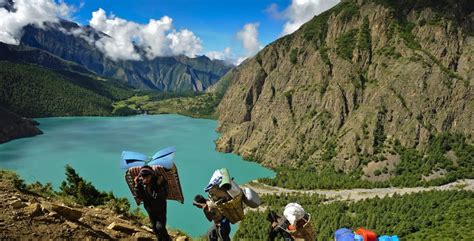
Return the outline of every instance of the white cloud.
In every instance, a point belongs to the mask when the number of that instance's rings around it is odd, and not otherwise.
[[[201,41],[199,38],[194,35],[194,33],[186,29],[182,29],[184,30],[178,31],[174,30],[166,36],[171,40],[170,48],[173,55],[184,54],[191,57],[195,57],[202,50]]]
[[[311,19],[315,16],[329,9],[341,1],[339,0],[292,0],[291,4],[281,14],[286,21],[283,28],[282,34],[285,35],[290,34],[297,30],[303,24]],[[269,8],[272,12],[270,12],[273,17],[275,14],[275,8],[270,5]]]
[[[258,31],[259,23],[249,23],[244,25],[243,29],[237,33],[237,39],[241,41],[243,47],[246,51],[248,56],[252,56],[258,52],[259,50],[263,48],[259,42],[258,39]]]
[[[259,23],[246,23],[241,30],[236,33],[236,37],[240,42],[245,50],[245,54],[240,55],[236,56],[234,55],[229,47],[225,48],[224,51],[210,51],[205,54],[211,59],[215,59],[222,60],[226,62],[237,66],[242,63],[246,59],[254,55],[263,48],[258,40],[258,31]]]
[[[57,2],[53,0],[14,0],[14,9],[16,10],[11,12],[4,8],[0,8],[0,42],[11,44],[18,44],[22,34],[23,27],[29,24],[33,24],[39,27],[43,26],[45,22],[57,22],[59,17],[68,18],[74,9],[61,1]],[[8,2],[5,0],[0,0],[2,6]]]
[[[223,51],[210,51],[205,54],[208,57],[212,60],[221,60],[228,64],[238,66],[236,65],[240,64],[239,59],[239,57],[237,57],[232,53],[232,49],[230,47],[226,47]]]
[[[274,3],[271,3],[265,10],[265,12],[271,17],[275,19],[281,19],[283,17],[281,11],[280,13],[278,4]]]
[[[247,59],[249,57],[244,56],[243,57],[239,57],[236,62],[237,67],[239,65]]]
[[[105,33],[110,37],[104,36],[96,42],[97,47],[106,53],[107,56],[114,60],[137,60],[141,58],[135,47],[138,46],[144,50],[147,58],[152,59],[159,56],[166,56],[183,54],[189,57],[194,57],[202,50],[201,41],[194,33],[186,29],[179,31],[173,28],[172,24],[173,20],[169,17],[165,16],[158,20],[152,19],[146,24],[140,24],[111,15],[109,17],[102,8],[92,13],[92,18],[89,23],[94,28]]]
[[[224,61],[232,57],[231,48],[227,47],[222,51],[210,51],[205,54],[208,57],[212,60],[218,59],[216,60],[222,60]]]

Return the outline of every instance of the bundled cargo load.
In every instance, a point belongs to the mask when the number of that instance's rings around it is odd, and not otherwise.
[[[358,228],[355,232],[355,234],[362,236],[363,240],[366,241],[377,241],[377,237],[376,233],[370,230],[369,230],[362,228]]]
[[[208,184],[205,189],[208,194],[209,198],[215,203],[219,212],[225,217],[233,224],[234,224],[242,220],[244,216],[243,203],[243,195],[242,191],[238,185],[231,179],[229,172],[225,167],[221,169],[215,170]]]
[[[341,228],[337,230],[334,232],[335,241],[399,241],[399,239],[397,235],[390,236],[386,235],[379,236],[378,239],[375,232],[363,228],[359,228],[354,232],[348,228]]]
[[[251,208],[255,208],[261,205],[261,201],[257,193],[248,187],[241,189],[239,185],[230,177],[229,171],[225,168],[220,168],[222,169],[215,170],[208,184],[205,188],[205,192],[208,192],[209,199],[215,203],[220,213],[225,217],[233,224],[234,224],[242,220],[244,216],[244,203]]]
[[[399,239],[397,235],[390,236],[386,235],[381,235],[383,236],[379,236],[378,241],[399,241]]]
[[[122,160],[121,165],[122,169],[126,169],[125,178],[131,192],[137,204],[141,203],[134,190],[135,182],[135,178],[139,175],[141,167],[147,165],[151,167],[155,171],[157,175],[162,176],[166,182],[166,188],[167,194],[166,199],[171,200],[175,200],[184,203],[184,198],[177,168],[174,162],[176,148],[171,147],[158,151],[150,160],[146,155],[139,153],[127,151],[122,151]]]
[[[355,239],[354,234],[352,230],[347,228],[341,228],[337,230],[336,230],[334,235],[335,239],[335,241],[354,241]]]
[[[237,196],[227,201],[223,202],[217,202],[216,204],[219,211],[222,215],[223,216],[227,218],[232,224],[234,224],[240,221],[244,218],[244,210],[243,206],[242,199],[243,194],[241,193]]]
[[[316,240],[316,236],[315,231],[311,224],[311,218],[310,214],[306,212],[300,204],[296,203],[290,203],[285,206],[283,216],[288,220],[290,224],[288,227],[287,231],[292,237],[297,239],[312,240]]]
[[[244,200],[243,200],[246,205],[252,208],[256,208],[261,205],[262,202],[261,201],[258,194],[255,191],[248,187],[244,187],[246,188],[243,188],[244,198]]]

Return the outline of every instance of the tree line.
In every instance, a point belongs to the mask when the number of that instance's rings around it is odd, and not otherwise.
[[[419,151],[413,148],[408,148],[401,145],[399,141],[395,140],[393,147],[394,153],[400,157],[400,161],[394,171],[382,170],[380,172],[390,173],[391,177],[388,181],[379,182],[362,179],[362,165],[350,173],[345,173],[334,169],[332,162],[325,162],[321,167],[311,166],[301,166],[297,167],[287,166],[281,166],[276,168],[277,177],[272,179],[268,178],[259,179],[261,182],[270,185],[296,189],[328,189],[389,187],[393,186],[400,187],[407,187],[440,185],[464,178],[474,178],[474,146],[464,134],[460,133],[451,133],[445,132],[432,137],[425,151]],[[442,169],[447,173],[433,180],[423,180],[422,176],[427,176]],[[455,156],[453,159],[448,158],[448,153]]]

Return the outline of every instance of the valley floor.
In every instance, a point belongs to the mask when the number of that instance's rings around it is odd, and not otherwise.
[[[423,187],[404,188],[392,187],[388,188],[358,189],[325,190],[320,189],[310,190],[300,190],[288,189],[280,187],[269,186],[255,181],[251,182],[245,185],[256,191],[259,195],[268,194],[266,195],[297,194],[316,194],[325,196],[326,202],[343,201],[358,201],[377,197],[382,198],[386,196],[392,196],[395,194],[401,195],[436,190],[459,190],[474,191],[474,179],[465,179],[439,186]]]

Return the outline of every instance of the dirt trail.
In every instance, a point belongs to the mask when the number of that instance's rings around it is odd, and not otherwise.
[[[250,187],[260,195],[265,194],[275,194],[279,195],[285,193],[294,193],[317,194],[326,196],[328,202],[337,201],[357,201],[376,197],[393,196],[395,193],[400,195],[435,190],[453,190],[453,189],[474,191],[474,179],[465,179],[440,186],[424,187],[402,188],[393,187],[387,188],[359,189],[326,190],[321,189],[307,190],[296,190],[270,186],[254,181],[244,185]]]

